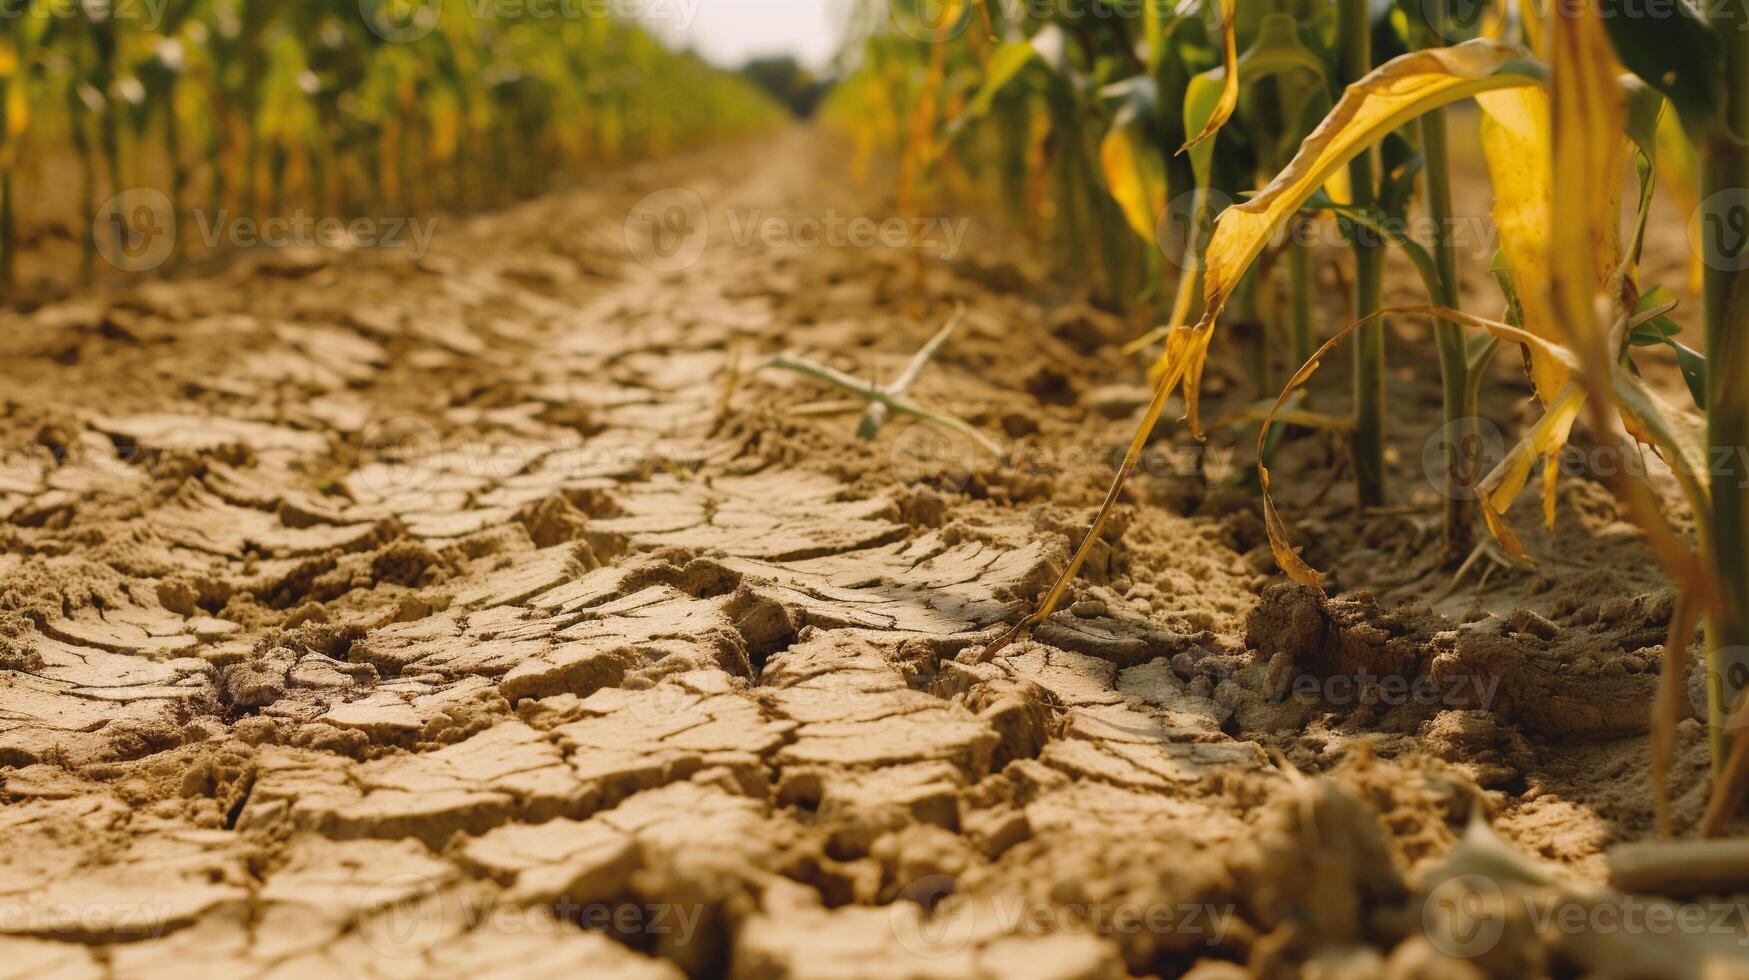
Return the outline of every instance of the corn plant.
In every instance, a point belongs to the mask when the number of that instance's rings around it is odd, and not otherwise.
[[[31,76],[30,67],[35,57],[35,49],[48,27],[46,20],[34,19],[15,27],[0,39],[0,286],[11,286],[14,280],[17,236],[16,219],[16,174],[20,161],[23,139],[29,127],[32,108]]]
[[[1189,192],[1195,217],[1182,254],[1150,273],[1132,308],[1164,316],[1132,349],[1163,345],[1152,366],[1156,392],[1090,531],[1046,598],[988,654],[1047,618],[1065,596],[1170,397],[1180,391],[1192,432],[1200,435],[1199,389],[1210,346],[1229,306],[1246,307],[1280,251],[1286,250],[1296,369],[1257,429],[1259,482],[1270,543],[1284,572],[1314,589],[1323,581],[1291,544],[1291,530],[1269,492],[1273,428],[1323,361],[1342,342],[1355,342],[1353,453],[1362,507],[1384,500],[1383,317],[1413,315],[1433,320],[1448,434],[1445,554],[1455,562],[1488,550],[1530,559],[1505,518],[1541,462],[1544,520],[1554,526],[1559,454],[1579,420],[1622,458],[1644,446],[1671,465],[1699,531],[1697,545],[1675,532],[1643,475],[1617,471],[1610,485],[1678,587],[1655,721],[1655,781],[1662,802],[1690,637],[1704,620],[1716,790],[1706,830],[1718,829],[1749,779],[1749,743],[1740,726],[1749,674],[1749,394],[1731,380],[1749,377],[1749,290],[1739,269],[1749,189],[1749,3],[1725,0],[1703,18],[1684,5],[1635,13],[1618,5],[1502,3],[1460,42],[1443,5],[1408,4],[1378,20],[1362,0],[1291,3],[1212,1],[1172,8],[1158,2],[1095,33],[1087,23],[1006,18],[999,4],[940,4],[989,27],[931,40],[952,50],[910,54],[963,68],[962,72],[898,73],[906,88],[864,74],[848,92],[903,108],[924,88],[958,85],[974,93],[939,142],[959,148],[953,166],[1003,168],[1004,198],[1053,221],[1074,254],[1088,254],[1085,197],[1096,190],[1114,202],[1133,239],[1158,248],[1157,227],[1174,193]],[[1475,100],[1501,247],[1494,263],[1506,315],[1492,320],[1462,309],[1445,106]],[[1655,183],[1662,173],[1699,206],[1704,236],[1735,235],[1728,252],[1703,263],[1705,354],[1683,345],[1665,290],[1641,279],[1640,254]],[[1502,347],[1521,347],[1543,413],[1505,458],[1477,482],[1461,453],[1490,358]],[[1281,233],[1321,219],[1334,214],[1354,247],[1354,321],[1325,339],[1313,336],[1309,257]],[[1652,347],[1671,349],[1706,423],[1661,400],[1641,376],[1638,360]],[[1426,303],[1380,309],[1384,249],[1401,248],[1424,282]],[[1054,142],[1036,152],[1036,131],[1077,133],[1090,123],[1100,130],[1100,174],[1091,178]],[[1330,100],[1289,100],[1268,76],[1289,70],[1328,81]],[[1424,243],[1394,229],[1417,197],[1437,231]],[[1483,517],[1494,542],[1470,548],[1474,513]],[[1051,200],[1033,190],[1047,169],[1060,177]],[[1625,235],[1618,206],[1637,201]],[[1214,214],[1216,192],[1240,201]],[[1622,184],[1631,161],[1638,187]],[[1475,482],[1475,506],[1460,491]]]

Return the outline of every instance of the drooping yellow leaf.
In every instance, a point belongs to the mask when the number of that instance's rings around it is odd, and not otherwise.
[[[1539,84],[1539,71],[1519,47],[1478,38],[1449,48],[1428,49],[1393,59],[1350,86],[1328,116],[1306,140],[1292,162],[1258,195],[1223,212],[1205,255],[1206,270],[1204,327],[1211,326],[1242,276],[1287,219],[1318,189],[1351,159],[1395,129],[1426,112],[1483,92]]]
[[[1219,27],[1223,52],[1223,64],[1219,70],[1221,86],[1219,97],[1199,132],[1177,151],[1182,153],[1214,136],[1231,117],[1237,107],[1240,93],[1240,78],[1236,34],[1236,0],[1218,0],[1216,9],[1220,22]]]
[[[1546,59],[1548,54],[1549,20],[1553,0],[1517,0],[1516,5],[1525,45],[1540,58]]]
[[[1100,539],[1101,533],[1116,505],[1129,476],[1134,470],[1171,395],[1192,365],[1206,355],[1208,332],[1187,327],[1176,327],[1166,337],[1167,354],[1163,361],[1167,368],[1155,382],[1153,397],[1128,448],[1106,497],[1077,550],[1052,587],[1034,611],[985,651],[990,656],[1033,627],[1045,621],[1062,601],[1080,569]]]
[[[1543,89],[1529,87],[1481,94],[1476,98],[1481,110],[1481,140],[1495,194],[1493,214],[1502,256],[1511,271],[1526,330],[1558,344],[1563,338],[1552,305],[1552,284],[1547,260],[1551,241],[1553,163],[1548,94]],[[1542,501],[1545,524],[1551,528],[1555,522],[1560,470],[1557,460],[1586,401],[1583,386],[1571,382],[1568,366],[1539,347],[1528,347],[1530,375],[1546,412],[1479,487],[1483,514],[1494,537],[1512,556],[1530,558],[1504,519],[1528,481],[1535,461],[1543,460]]]
[[[1266,527],[1272,552],[1282,570],[1296,581],[1311,588],[1322,590],[1322,576],[1298,556],[1291,543],[1287,527],[1273,502],[1265,449],[1271,428],[1284,411],[1294,393],[1312,377],[1325,357],[1362,325],[1384,316],[1397,314],[1431,316],[1471,330],[1485,331],[1504,341],[1541,348],[1552,357],[1563,358],[1566,354],[1560,348],[1519,328],[1447,308],[1424,306],[1403,306],[1384,309],[1348,325],[1328,340],[1290,380],[1262,422],[1258,437],[1258,466]],[[1502,543],[1511,548],[1517,543],[1507,531]],[[1527,460],[1522,470],[1527,478],[1531,462]],[[1521,490],[1525,479],[1520,479],[1517,485]]]
[[[1684,130],[1678,113],[1667,111],[1660,117],[1656,135],[1655,166],[1659,185],[1669,193],[1678,214],[1694,214],[1699,205],[1700,167],[1697,148]],[[1699,294],[1703,287],[1703,251],[1695,229],[1690,228],[1691,244],[1688,257],[1688,291]]]
[[[1605,340],[1609,327],[1599,319],[1598,299],[1607,299],[1608,282],[1620,263],[1620,197],[1627,150],[1625,97],[1617,81],[1619,70],[1606,29],[1596,15],[1557,5],[1550,39],[1552,60],[1550,84],[1552,166],[1559,179],[1551,187],[1551,232],[1547,254],[1556,312],[1549,329],[1588,359]]]
[[[1167,178],[1165,163],[1155,142],[1150,138],[1138,102],[1125,103],[1102,141],[1100,151],[1101,164],[1111,192],[1132,229],[1151,245],[1157,245],[1159,220],[1166,208]]]
[[[1226,302],[1256,258],[1285,223],[1318,188],[1326,184],[1351,159],[1399,127],[1430,110],[1485,92],[1539,84],[1541,69],[1520,48],[1478,38],[1452,47],[1417,51],[1389,61],[1350,86],[1326,118],[1303,143],[1298,154],[1270,184],[1250,200],[1227,208],[1220,216],[1204,256],[1204,313],[1196,329],[1206,334],[1211,332]],[[1196,405],[1201,363],[1184,379],[1187,405]],[[1198,426],[1194,412],[1190,415],[1194,432]]]
[[[1524,327],[1534,334],[1558,341],[1559,335],[1554,323],[1547,258],[1551,240],[1552,150],[1547,93],[1542,88],[1525,87],[1477,95],[1476,100],[1481,109],[1481,140],[1495,197],[1492,213],[1502,254],[1510,270],[1523,313]],[[1566,384],[1568,373],[1563,365],[1534,348],[1530,356],[1532,380],[1544,405],[1551,405]]]
[[[1536,460],[1544,460],[1544,502],[1545,520],[1552,526],[1555,514],[1549,498],[1551,482],[1558,473],[1558,457],[1585,402],[1584,389],[1576,383],[1568,382],[1554,393],[1543,415],[1478,486],[1483,515],[1494,537],[1512,556],[1528,559],[1529,555],[1503,518],[1527,484]]]
[[[1594,435],[1608,448],[1624,456],[1632,449],[1621,418],[1624,401],[1619,353],[1637,297],[1630,282],[1613,280],[1620,263],[1620,185],[1625,171],[1627,109],[1614,50],[1597,8],[1582,4],[1553,4],[1549,20],[1551,134],[1553,143],[1552,231],[1548,256],[1556,328],[1568,338],[1583,367],[1575,372],[1585,387]],[[1719,609],[1720,586],[1701,558],[1669,524],[1651,487],[1631,466],[1617,466],[1609,476],[1612,489],[1680,590],[1694,593],[1710,616]],[[1635,426],[1651,436],[1639,419]],[[1600,272],[1608,285],[1599,287]]]

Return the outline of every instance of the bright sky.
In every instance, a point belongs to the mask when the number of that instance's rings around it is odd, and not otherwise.
[[[710,61],[723,67],[737,67],[754,56],[790,54],[809,68],[824,68],[837,52],[852,0],[647,0],[639,6],[648,12],[641,18],[660,37],[677,47],[690,47]]]

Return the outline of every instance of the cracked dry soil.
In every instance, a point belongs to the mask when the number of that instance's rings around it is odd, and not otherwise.
[[[1325,603],[1276,583],[1254,499],[1178,471],[1143,476],[1065,613],[991,662],[976,654],[1048,586],[1109,477],[1085,447],[1121,445],[1147,392],[1116,353],[1127,327],[1004,260],[927,263],[924,317],[911,316],[911,257],[898,251],[748,247],[718,235],[693,267],[659,274],[630,262],[620,236],[630,202],[665,185],[774,215],[882,213],[867,192],[844,187],[837,146],[811,133],[669,161],[499,213],[445,221],[430,255],[269,252],[209,273],[74,296],[0,316],[7,455],[0,492],[0,976],[1126,977],[1151,975],[1456,977],[1606,970],[1583,945],[1519,930],[1479,958],[1429,938],[1426,884],[1477,812],[1509,843],[1583,884],[1603,881],[1607,846],[1654,836],[1644,728],[1670,597],[1596,485],[1568,481],[1581,565],[1503,577],[1490,598],[1417,604],[1441,579],[1415,570],[1413,530],[1302,499],[1296,512],[1346,585],[1382,592]],[[971,315],[917,393],[1032,451],[1033,465],[1004,465],[900,423],[872,444],[806,379],[758,375],[719,413],[722,374],[735,351],[804,350],[864,376],[888,377],[958,301]],[[1704,746],[1688,720],[1676,775],[1679,822],[1691,827],[1704,804]],[[1328,682],[1370,673],[1433,683],[1435,702],[1346,697]],[[1322,467],[1313,447],[1290,447],[1283,473]]]

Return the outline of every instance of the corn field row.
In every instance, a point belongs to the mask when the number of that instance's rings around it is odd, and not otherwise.
[[[295,206],[326,216],[423,213],[432,209],[486,206],[533,195],[597,166],[659,154],[770,123],[782,112],[748,83],[659,45],[641,27],[597,14],[540,19],[465,0],[166,0],[0,0],[0,283],[12,282],[19,249],[53,238],[77,240],[87,276],[110,228],[99,227],[101,202],[124,191],[147,187],[166,196],[178,216],[198,207],[245,217],[276,215]],[[41,199],[47,212],[22,228],[21,205]]]

